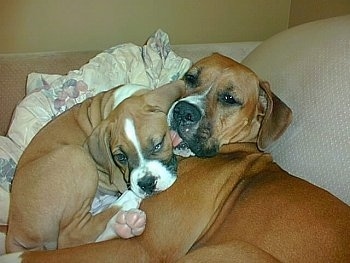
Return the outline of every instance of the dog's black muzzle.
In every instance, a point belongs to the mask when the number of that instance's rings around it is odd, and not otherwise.
[[[145,176],[137,183],[140,188],[149,196],[153,194],[156,187],[157,182],[157,178],[153,176]]]
[[[198,157],[210,157],[215,155],[218,151],[218,146],[216,143],[216,141],[211,138],[212,134],[211,124],[205,120],[205,117],[198,106],[189,102],[185,101],[179,101],[174,107],[172,112],[171,125],[171,129],[177,132],[183,140],[176,148],[180,150],[188,148]]]
[[[200,121],[201,117],[201,113],[198,108],[198,107],[188,102],[184,101],[179,101],[175,106],[173,111],[173,115],[174,125],[177,128],[190,127],[194,125]]]

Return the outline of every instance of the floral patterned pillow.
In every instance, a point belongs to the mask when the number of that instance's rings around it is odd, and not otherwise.
[[[15,143],[11,141],[8,137],[0,136],[0,187],[9,192],[11,187],[11,184],[15,170],[17,161],[19,158],[22,152]]]

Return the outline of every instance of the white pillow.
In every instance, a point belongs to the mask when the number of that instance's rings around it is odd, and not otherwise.
[[[243,63],[252,69],[263,79],[268,80],[271,84],[273,92],[289,105],[293,111],[293,122],[282,138],[269,149],[277,163],[283,168],[293,174],[309,181],[326,189],[346,202],[350,205],[350,15],[304,24],[285,31],[265,41],[243,60]]]

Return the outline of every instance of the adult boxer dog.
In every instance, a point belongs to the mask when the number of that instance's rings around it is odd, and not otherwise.
[[[67,249],[45,252],[26,252],[22,255],[16,254],[2,258],[14,262],[226,262],[350,262],[350,207],[327,192],[287,173],[274,163],[270,155],[260,151],[279,137],[290,121],[290,110],[270,91],[268,83],[261,81],[252,71],[240,64],[226,57],[216,54],[197,62],[185,76],[188,99],[184,102],[190,102],[192,110],[184,114],[179,114],[184,108],[175,109],[169,114],[174,116],[173,127],[182,138],[173,133],[174,140],[183,141],[180,145],[186,154],[194,153],[203,156],[215,156],[211,158],[202,158],[192,157],[181,160],[178,172],[179,178],[171,188],[161,194],[145,200],[140,207],[147,212],[147,228],[141,236],[126,240],[116,239]],[[201,115],[195,117],[191,112]]]
[[[144,86],[128,84],[99,94],[70,109],[46,125],[33,139],[23,154],[19,162],[12,186],[8,232],[6,243],[7,251],[50,249],[69,246],[110,239],[118,235],[126,238],[141,234],[145,226],[145,214],[137,209],[142,199],[164,190],[172,185],[176,178],[177,162],[172,150],[171,138],[167,124],[167,113],[172,103],[183,95],[185,87],[182,81],[178,81],[152,91]],[[112,200],[111,208],[95,215],[90,215],[89,210],[96,195],[103,201],[106,197]],[[78,234],[67,243],[59,234],[74,220],[79,220],[74,227]],[[92,204],[99,210],[104,210],[100,206]],[[81,210],[82,203],[87,209]],[[108,219],[110,221],[104,232]]]
[[[218,54],[214,55],[197,63],[185,74],[184,78],[187,88],[186,97],[174,104],[168,116],[168,121],[173,131],[172,136],[178,145],[175,150],[177,154],[185,157],[189,156],[210,157],[216,155],[223,145],[239,142],[257,142],[259,149],[263,150],[283,133],[291,121],[291,111],[281,100],[270,91],[269,83],[261,80],[249,69]]]

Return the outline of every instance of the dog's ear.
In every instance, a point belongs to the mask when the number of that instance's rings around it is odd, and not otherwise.
[[[86,141],[85,146],[89,151],[97,166],[98,171],[105,174],[109,177],[109,183],[116,185],[119,191],[123,192],[127,190],[127,186],[124,180],[124,176],[119,168],[114,161],[110,147],[110,143],[113,123],[106,120],[96,127]]]
[[[265,109],[264,110],[264,115],[262,120],[260,129],[258,134],[257,145],[260,150],[266,149],[269,145],[280,137],[284,132],[291,122],[292,118],[292,112],[290,108],[273,93],[271,91],[269,83],[265,81],[259,81],[259,85],[262,92],[260,95],[261,98],[259,99]]]
[[[163,112],[167,113],[174,102],[182,97],[185,93],[185,85],[184,81],[180,80],[178,80],[162,86],[156,89],[149,92],[144,95],[148,104],[154,106],[159,109]]]

